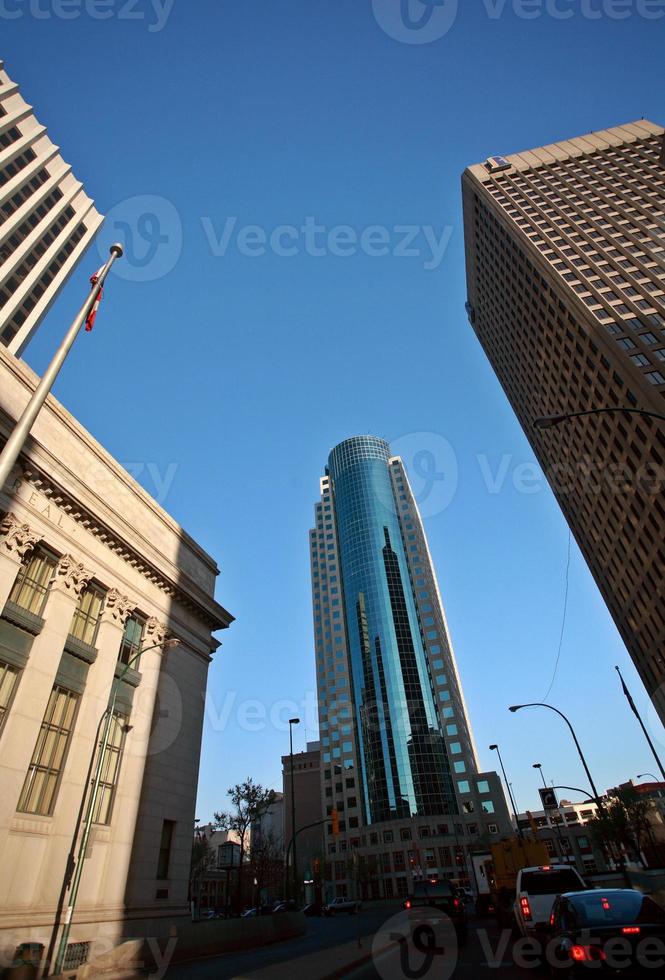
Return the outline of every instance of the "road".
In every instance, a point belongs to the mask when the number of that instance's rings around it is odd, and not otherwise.
[[[308,933],[296,939],[253,950],[223,955],[171,967],[163,980],[295,980],[319,980],[334,975],[352,980],[402,980],[416,976],[432,980],[522,980],[530,973],[536,980],[541,980],[543,974],[527,960],[520,964],[520,948],[508,933],[502,934],[494,922],[489,920],[471,920],[468,944],[456,951],[454,938],[436,933],[438,942],[445,952],[433,954],[418,952],[413,945],[413,926],[406,928],[404,914],[397,908],[365,908],[358,917],[341,916],[331,919],[307,919]],[[394,941],[399,933],[410,936],[407,944]],[[362,938],[358,948],[358,932]]]
[[[233,980],[243,978],[261,979],[281,975],[280,966],[285,968],[284,976],[293,979],[293,970],[303,970],[297,980],[315,980],[331,971],[326,967],[339,959],[338,950],[348,953],[347,962],[352,962],[369,952],[371,940],[387,918],[397,910],[382,907],[363,909],[358,916],[337,916],[330,918],[310,918],[306,920],[308,928],[307,934],[301,937],[253,950],[216,956],[185,964],[175,965],[166,972],[164,980]],[[358,949],[358,934],[362,944]]]

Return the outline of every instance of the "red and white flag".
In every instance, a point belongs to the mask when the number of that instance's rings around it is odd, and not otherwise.
[[[100,288],[97,298],[85,321],[85,328],[86,332],[92,331],[95,321],[98,309],[102,299],[103,293],[103,288]],[[103,269],[103,265],[90,278],[90,282],[93,288],[95,287]]]

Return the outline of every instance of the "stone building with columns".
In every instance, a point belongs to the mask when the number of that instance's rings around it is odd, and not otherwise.
[[[38,418],[10,483],[0,490],[0,938],[2,966],[22,942],[40,943],[46,961],[58,940],[69,895],[63,884],[70,876],[81,825],[82,803],[95,765],[101,724],[113,686],[118,688],[114,713],[65,963],[69,971],[130,937],[165,937],[188,912],[188,884],[207,674],[212,655],[219,644],[212,633],[229,626],[233,618],[214,598],[217,564],[52,396]],[[0,347],[0,444],[4,440],[38,380],[30,368]],[[163,647],[167,637],[181,641],[175,650]]]

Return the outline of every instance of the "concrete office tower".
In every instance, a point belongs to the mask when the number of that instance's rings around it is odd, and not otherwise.
[[[542,466],[663,723],[665,719],[665,498],[665,430],[663,423],[637,415],[611,414],[582,418],[544,431],[533,427],[535,417],[618,405],[661,413],[665,412],[665,154],[663,128],[645,120],[507,157],[493,157],[466,170],[463,180],[469,319]]]
[[[470,845],[481,847],[511,831],[503,793],[495,773],[480,773],[438,586],[419,513],[401,459],[392,457],[387,443],[370,435],[345,440],[330,453],[310,541],[320,722],[324,814],[338,810],[340,833],[336,836],[331,822],[326,828],[326,855],[330,870],[329,893],[380,897],[406,894],[413,875],[465,876]]]
[[[53,143],[19,92],[18,85],[10,79],[0,60],[0,343],[16,355],[21,355],[47,309],[89,245],[103,220]],[[90,274],[97,268],[93,262]]]

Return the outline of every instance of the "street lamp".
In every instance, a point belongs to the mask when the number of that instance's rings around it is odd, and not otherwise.
[[[560,857],[565,857],[564,850],[563,840],[559,823],[555,821],[554,824],[555,833],[559,844],[558,852]],[[541,763],[535,763],[532,767],[540,772],[544,788],[549,789],[548,785],[545,778]],[[557,811],[561,810],[560,809],[559,805],[557,805]],[[543,799],[543,806],[545,805],[545,801]]]
[[[176,638],[170,638],[141,649],[126,663],[118,675],[113,678],[110,703],[101,716],[97,732],[106,718],[92,785],[92,793],[88,802],[82,835],[70,888],[70,897],[65,916],[65,921],[53,970],[54,976],[62,973],[73,915],[76,904],[96,804],[98,797],[105,755],[108,743],[120,685],[131,666],[145,653],[160,646],[164,650],[176,647],[182,642]],[[82,809],[88,790],[87,781],[83,793]],[[97,750],[97,739],[95,739],[92,760]],[[69,865],[64,875],[69,873]]]
[[[292,737],[293,725],[301,723],[299,718],[289,719],[290,765],[291,810],[292,826],[293,863],[292,868],[292,883],[294,900],[297,902],[298,894],[298,880],[297,865],[296,842],[296,815],[294,785],[293,741]]]
[[[654,774],[650,773],[644,773],[642,774],[638,774],[636,778],[641,779],[647,777],[651,778],[653,781],[657,782],[661,781]]]
[[[542,430],[555,427],[560,424],[577,418],[603,414],[634,414],[649,418],[665,421],[665,415],[660,413],[640,409],[616,406],[548,416],[542,416],[534,419],[533,423],[534,427]]]
[[[522,705],[514,705],[509,708],[510,712],[514,713],[525,708],[538,707],[543,707],[555,712],[564,720],[570,731],[593,793],[595,799],[600,810],[602,811],[603,807],[597,790],[584,755],[577,737],[572,725],[567,717],[558,709],[548,704],[542,703],[531,703]]]
[[[542,769],[542,764],[538,763],[536,763],[531,766],[535,769],[539,770],[543,782],[543,786],[548,789],[547,785]]]
[[[498,744],[491,744],[488,748],[492,751],[496,751],[498,756],[505,783],[506,784],[510,800],[513,810],[518,836],[523,838],[523,832],[520,826],[518,814],[516,805],[511,786],[508,780],[500,751]]]

